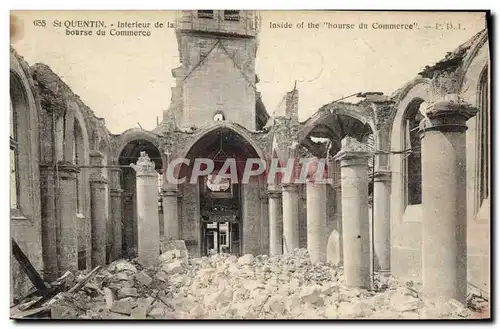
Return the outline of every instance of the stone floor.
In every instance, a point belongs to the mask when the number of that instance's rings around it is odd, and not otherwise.
[[[410,282],[400,283],[391,278],[376,277],[373,290],[348,288],[343,285],[343,274],[341,268],[329,265],[312,265],[305,249],[297,249],[291,254],[272,257],[245,255],[239,258],[225,253],[196,259],[189,259],[184,244],[180,241],[159,257],[157,266],[144,268],[135,261],[120,260],[109,265],[107,269],[103,269],[76,294],[60,298],[52,307],[52,317],[70,319],[430,319],[465,319],[488,317],[488,302],[480,299],[469,298],[468,309],[454,299],[437,304],[425,303],[418,295],[421,287]]]

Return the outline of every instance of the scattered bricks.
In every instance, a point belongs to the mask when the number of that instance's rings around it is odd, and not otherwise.
[[[327,284],[321,286],[321,293],[326,296],[330,296],[336,291],[338,291],[338,287],[337,287]]]
[[[146,308],[142,306],[138,306],[134,308],[133,308],[131,312],[130,317],[134,319],[146,319],[147,317],[147,308]]]
[[[158,258],[159,263],[171,262],[172,261],[176,258],[175,254],[175,250],[169,250],[161,254]]]
[[[164,307],[156,307],[152,309],[148,315],[150,317],[154,319],[164,319],[166,314],[166,311]]]
[[[78,314],[77,310],[73,307],[64,303],[65,304],[55,304],[51,306],[51,319],[76,319]]]
[[[153,305],[154,299],[154,298],[150,296],[146,298],[144,298],[142,297],[137,299],[136,302],[136,303],[138,307],[142,307],[146,309],[148,312],[151,308],[152,303]]]
[[[127,320],[131,319],[131,317],[125,314],[115,313],[111,312],[111,313],[106,314],[102,316],[102,319],[107,320]]]
[[[299,294],[302,302],[306,303],[317,304],[321,304],[322,301],[323,303],[323,300],[321,296],[321,292],[319,288],[315,286],[309,286]]]
[[[122,299],[128,297],[136,297],[138,296],[136,288],[128,288],[127,287],[120,289],[118,292],[118,299]]]
[[[122,281],[126,281],[130,280],[130,276],[127,274],[123,272],[121,272],[112,276],[111,280],[114,282]]]
[[[113,302],[113,304],[111,310],[111,312],[128,315],[130,315],[133,307],[134,306],[133,299],[129,297],[130,298],[126,298]]]
[[[238,264],[243,265],[252,265],[254,258],[252,254],[247,254],[243,256],[241,256],[238,260]]]
[[[166,273],[171,275],[172,274],[180,273],[184,273],[184,267],[183,267],[181,262],[176,260],[177,261],[175,261],[171,263],[167,263],[162,266],[162,270]]]
[[[168,276],[164,273],[166,272],[160,271],[158,272],[157,272],[154,278],[159,281],[163,282],[167,282],[168,278]]]
[[[266,309],[268,312],[272,312],[281,315],[285,312],[285,307],[282,296],[271,296],[268,300],[266,304]]]
[[[349,319],[358,318],[364,316],[364,313],[363,306],[359,300],[358,301],[346,302],[340,302],[338,306],[337,312],[338,314],[338,318],[343,319]]]
[[[205,316],[206,312],[205,308],[201,305],[198,304],[191,308],[191,309],[189,312],[189,313],[192,317],[196,319],[198,318],[202,318]]]
[[[153,280],[145,271],[141,271],[135,275],[135,279],[140,285],[145,286],[149,286],[152,282]]]
[[[289,254],[269,257],[246,255],[238,258],[233,255],[222,254],[194,259],[184,262],[179,259],[177,249],[172,249],[173,261],[147,269],[137,265],[135,274],[126,261],[111,263],[107,275],[97,275],[88,285],[100,288],[101,294],[95,294],[95,289],[82,289],[69,300],[57,300],[53,315],[58,318],[91,319],[229,319],[235,318],[250,319],[354,319],[359,318],[382,319],[409,318],[470,318],[478,315],[472,313],[457,301],[447,300],[437,303],[424,302],[421,298],[412,295],[406,286],[392,279],[387,280],[388,288],[381,292],[371,292],[363,289],[346,287],[343,283],[344,275],[342,270],[325,264],[311,265],[306,249],[298,249]]]
[[[324,317],[328,319],[334,319],[338,318],[337,306],[335,305],[331,305],[327,307],[326,307],[324,311]]]
[[[111,289],[110,289],[106,287],[103,290],[104,295],[105,303],[107,309],[111,309],[112,306],[114,301],[115,301],[115,297],[114,294]]]
[[[174,255],[178,258],[183,259],[181,260],[187,261],[189,257],[187,248],[185,243],[184,240],[172,240],[163,244],[162,252],[165,253],[166,251],[175,250]]]
[[[138,272],[136,267],[132,264],[129,262],[125,260],[118,260],[112,264],[110,268],[111,270],[111,272],[119,272],[128,271],[133,273],[137,273]]]

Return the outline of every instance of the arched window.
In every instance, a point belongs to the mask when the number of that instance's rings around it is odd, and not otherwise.
[[[10,205],[11,209],[19,209],[19,189],[18,166],[18,149],[17,118],[16,111],[12,103],[12,99],[10,99],[10,184],[11,188],[10,195]]]
[[[479,110],[477,116],[477,131],[479,135],[478,142],[478,194],[479,192],[478,199],[477,209],[479,209],[483,201],[489,197],[489,182],[490,178],[489,169],[490,158],[489,151],[490,132],[489,125],[489,99],[488,76],[488,67],[486,67],[481,75],[479,83],[478,98]]]
[[[419,134],[419,124],[423,117],[419,110],[420,105],[424,102],[420,99],[416,99],[411,102],[406,110],[403,127],[404,145],[406,152],[404,152],[403,176],[405,180],[405,199],[406,205],[416,205],[422,203],[422,179],[421,146],[421,142]]]

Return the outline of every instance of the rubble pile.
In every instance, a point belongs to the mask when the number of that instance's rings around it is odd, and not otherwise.
[[[479,311],[463,307],[459,302],[452,300],[437,304],[424,303],[418,295],[420,288],[415,285],[399,284],[393,278],[378,277],[376,281],[376,291],[344,287],[343,282],[343,271],[339,268],[328,264],[312,265],[306,250],[298,249],[291,254],[272,257],[261,255],[255,257],[249,254],[238,258],[234,255],[220,254],[194,259],[189,259],[183,240],[171,243],[159,258],[157,266],[145,268],[135,261],[120,260],[109,265],[107,269],[102,270],[79,291],[70,298],[62,298],[53,304],[52,316],[57,318],[86,319],[338,319],[352,318],[401,319],[440,318],[474,318]]]

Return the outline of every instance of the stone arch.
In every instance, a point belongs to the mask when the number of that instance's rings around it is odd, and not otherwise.
[[[392,186],[391,191],[392,196],[391,201],[391,212],[399,221],[405,210],[405,188],[406,180],[403,176],[404,172],[404,153],[397,153],[405,150],[405,118],[409,110],[416,106],[415,104],[424,102],[431,103],[434,97],[433,88],[430,79],[423,79],[419,78],[411,82],[404,88],[399,97],[399,101],[396,105],[396,112],[393,120],[391,136],[391,151],[394,152],[391,156]]]
[[[375,129],[375,125],[373,117],[373,109],[370,105],[360,104],[338,103],[333,103],[326,105],[319,110],[307,121],[299,132],[298,139],[299,144],[307,145],[308,136],[312,135],[316,129],[326,126],[328,129],[323,128],[323,134],[329,138],[331,142],[331,148],[328,156],[332,156],[340,150],[341,146],[341,140],[346,136],[350,136],[354,137],[361,142],[370,134],[376,141]],[[327,256],[327,260],[333,263],[337,263],[342,262],[342,237],[341,207],[339,207],[341,198],[340,179],[340,167],[337,160],[330,164],[334,182],[333,185],[328,185],[328,202],[327,211],[329,215],[327,223],[328,232],[327,232],[324,246]],[[307,223],[299,232],[299,236],[303,234],[307,229]]]
[[[457,92],[462,98],[462,99],[470,104],[477,106],[477,99],[476,97],[479,86],[479,81],[484,68],[489,62],[489,52],[488,35],[487,30],[484,30],[478,41],[469,52],[462,65],[460,68],[460,72],[457,81]]]
[[[405,153],[401,153],[405,148],[405,118],[409,110],[424,102],[432,103],[434,96],[433,86],[430,79],[417,78],[406,85],[398,96],[395,105],[395,110],[390,138],[391,142],[390,168],[391,172],[391,199],[390,203],[391,229],[391,269],[395,275],[407,278],[415,279],[419,279],[420,275],[421,261],[421,238],[420,234],[407,234],[410,232],[420,232],[421,210],[421,205],[416,205],[407,207],[405,199],[406,180],[404,176],[404,159]],[[399,264],[408,264],[409,261],[413,262],[414,266],[410,267]]]
[[[314,130],[314,128],[332,116],[340,115],[352,118],[357,120],[364,124],[369,126],[372,133],[376,131],[374,122],[373,118],[364,113],[362,113],[362,109],[360,105],[350,104],[329,104],[322,108],[307,121],[299,132],[298,136],[298,140],[299,144]],[[339,140],[343,137],[339,135],[336,136]],[[336,129],[331,129],[335,133]]]
[[[482,97],[484,78],[486,78],[487,88],[491,89],[489,82],[490,62],[488,38],[488,34],[485,30],[480,38],[468,55],[464,61],[458,81],[459,96],[466,102],[477,108],[480,112],[484,106]],[[480,185],[479,180],[480,174],[481,152],[480,139],[481,129],[480,125],[482,120],[482,113],[478,112],[478,114],[467,121],[466,141],[467,155],[466,171],[467,173],[466,183],[467,187],[468,219],[470,220],[478,218],[477,214],[481,208],[481,203],[479,193]],[[488,91],[487,97],[490,97],[492,91]],[[489,113],[492,105],[488,104]]]
[[[188,247],[189,252],[195,255],[205,254],[222,246],[209,236],[210,225],[217,223],[217,228],[227,232],[227,236],[232,238],[225,247],[229,248],[228,252],[239,254],[244,253],[260,254],[264,247],[259,238],[261,223],[261,206],[260,191],[263,181],[255,180],[244,184],[239,179],[248,158],[258,158],[265,160],[264,152],[256,141],[239,125],[225,121],[214,122],[197,132],[187,143],[187,147],[182,149],[176,156],[190,160],[189,166],[183,166],[175,171],[178,178],[186,178],[186,182],[178,185],[182,198],[179,205],[182,216],[179,221],[180,235],[185,241],[192,241]],[[214,159],[214,171],[221,170],[228,159],[235,159],[238,178],[238,182],[231,181],[229,186],[220,192],[211,189],[209,182],[210,176],[200,177],[196,180],[191,176],[194,160],[200,157]]]
[[[144,140],[149,142],[155,146],[161,153],[161,147],[157,135],[151,132],[138,128],[131,128],[122,133],[119,137],[118,145],[114,152],[113,161],[118,164],[119,157],[126,145],[127,145],[131,142],[138,140]],[[161,154],[162,156],[162,162],[165,163],[165,155]]]
[[[38,119],[40,112],[39,107],[33,93],[33,82],[26,64],[11,47],[10,58],[10,97],[12,110],[17,116],[16,128],[18,135],[11,145],[17,149],[17,158],[14,175],[18,178],[18,188],[14,190],[18,198],[15,209],[10,213],[10,235],[17,243],[30,260],[35,268],[39,271],[43,270],[43,262],[41,232],[42,223],[41,219],[40,184],[40,149],[41,143]],[[13,260],[11,264],[11,301],[14,296],[25,295],[32,285],[21,269],[17,261]],[[12,159],[16,159],[15,155]]]
[[[20,208],[22,215],[32,220],[38,217],[40,209],[39,190],[39,135],[38,116],[39,112],[32,91],[30,80],[26,75],[21,63],[11,52],[10,87],[10,99],[13,113],[15,114],[15,121],[12,122],[15,126],[17,133],[17,148],[16,174],[18,178],[19,193],[18,198]]]
[[[246,130],[237,124],[225,121],[217,121],[219,122],[214,122],[209,125],[205,127],[194,136],[182,154],[182,158],[186,158],[195,145],[210,133],[222,128],[226,128],[241,136],[254,150],[261,159],[265,159],[265,154],[262,149],[246,131]]]

